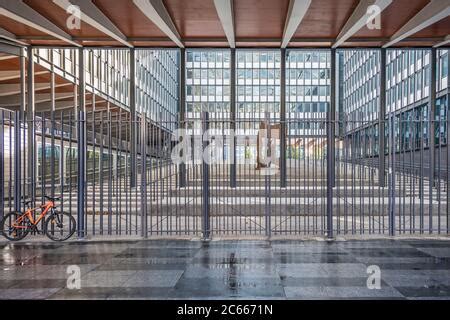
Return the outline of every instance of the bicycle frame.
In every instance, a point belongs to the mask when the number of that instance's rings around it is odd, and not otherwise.
[[[20,222],[21,223],[23,222],[25,218],[29,218],[28,219],[33,226],[36,226],[40,221],[44,219],[48,212],[54,208],[55,206],[54,202],[50,201],[48,201],[48,202],[41,206],[36,208],[29,209],[23,214],[18,218],[15,224],[13,224],[13,227],[19,229],[26,229],[29,227],[27,226],[20,226]],[[40,209],[42,210],[38,218],[35,220],[32,213],[38,210]]]

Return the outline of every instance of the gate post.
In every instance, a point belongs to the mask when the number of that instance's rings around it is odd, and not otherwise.
[[[130,137],[130,162],[130,187],[136,187],[137,174],[136,159],[136,143],[137,145],[136,122],[136,55],[135,48],[131,48],[130,51],[130,101]]]
[[[180,52],[180,59],[179,63],[180,67],[179,78],[178,84],[179,82],[179,127],[184,130],[186,129],[186,117],[185,113],[186,109],[185,83],[186,75],[186,49],[181,47]],[[186,167],[186,163],[183,161],[179,164],[179,173],[178,179],[179,183],[179,187],[182,188],[186,187],[187,181]],[[182,154],[181,155],[183,160],[185,158],[185,153],[184,155],[185,150],[181,150]]]
[[[435,185],[435,134],[436,108],[436,95],[437,61],[437,49],[432,47],[430,54],[430,70],[431,74],[430,79],[429,107],[429,149],[430,155],[429,159],[430,163],[429,176],[429,202],[430,200],[429,209],[429,234],[433,233],[433,188]]]
[[[334,157],[335,131],[335,123],[336,101],[336,49],[331,49],[331,78],[330,107],[327,116],[327,235],[328,239],[333,239],[333,190],[335,183],[335,161]]]
[[[287,166],[286,153],[287,145],[286,132],[287,128],[286,119],[286,57],[286,50],[284,47],[281,51],[281,78],[280,107],[280,155],[280,188],[287,188]]]
[[[148,129],[148,125],[145,113],[141,113],[140,135],[141,157],[141,235],[144,239],[148,237],[147,219],[147,155]]]
[[[21,130],[22,122],[25,118],[24,117],[27,97],[26,94],[26,61],[24,49],[22,49],[19,64],[20,62],[20,111],[15,112],[14,125],[15,132],[14,147],[14,211],[21,211],[22,185],[22,179],[21,174],[22,170],[21,165],[22,158],[21,153]],[[26,194],[26,186],[24,186],[24,194]],[[3,183],[1,186],[3,190]]]
[[[79,80],[78,93],[79,97],[78,102],[77,137],[77,144],[78,148],[77,152],[78,160],[77,195],[77,235],[79,239],[85,238],[85,204],[86,182],[86,134],[85,113],[86,109],[85,92],[85,79],[84,56],[84,48],[80,48],[78,51],[79,55],[79,66],[78,70]]]
[[[378,119],[379,123],[379,187],[384,188],[386,184],[385,173],[385,127],[386,105],[386,49],[382,48],[380,51],[380,107]]]
[[[21,169],[21,124],[21,112],[16,110],[14,117],[14,210],[20,212],[21,208]]]
[[[389,146],[390,158],[389,162],[390,162],[389,174],[390,178],[389,177],[390,182],[389,189],[389,235],[394,237],[395,233],[395,171],[396,173],[395,164],[395,153],[396,149],[395,142],[395,115],[391,114],[390,118],[389,131]]]
[[[210,204],[209,200],[210,196],[209,183],[209,163],[205,162],[205,157],[203,157],[202,162],[202,219],[202,231],[204,240],[208,240],[210,237],[210,223],[209,219],[210,215]],[[203,137],[202,148],[203,152],[207,149],[209,142],[209,137],[207,133],[209,126],[209,116],[208,112],[202,112],[202,129]],[[209,155],[208,160],[209,162]]]
[[[448,235],[450,231],[449,214],[450,216],[450,150],[449,146],[450,142],[450,111],[449,113],[450,107],[450,93],[448,94],[447,95],[447,117],[446,122],[447,120],[446,131],[446,138],[447,150],[446,161],[447,167],[446,165],[447,181],[446,189],[447,191],[446,197],[447,219],[447,226],[446,231]],[[448,59],[450,63],[450,54],[448,54]],[[450,82],[449,84],[449,89],[450,87]]]
[[[27,150],[28,154],[28,178],[27,183],[28,189],[26,192],[33,202],[35,201],[36,179],[36,154],[35,131],[35,85],[34,54],[34,50],[32,46],[29,46],[27,50],[28,50],[27,73],[27,97],[26,118],[24,117],[22,118],[26,124],[27,128],[27,140],[28,146]]]
[[[271,169],[271,165],[269,165],[268,170],[265,175],[265,224],[266,236],[270,239],[272,230],[271,223],[271,177],[270,173]],[[272,163],[274,155],[272,153],[272,139],[271,134],[270,117],[270,113],[266,111],[265,118],[266,135],[267,141],[266,152],[265,157],[269,156]],[[266,153],[270,151],[270,155]]]
[[[237,184],[236,181],[236,170],[237,166],[236,161],[237,161],[236,156],[236,141],[237,143],[236,134],[236,95],[235,97],[236,89],[236,49],[231,47],[230,64],[230,121],[231,119],[230,128],[233,133],[233,138],[231,154],[232,157],[230,167],[230,187],[235,189]]]

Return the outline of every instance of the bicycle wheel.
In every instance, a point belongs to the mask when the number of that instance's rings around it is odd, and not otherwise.
[[[56,241],[64,241],[68,239],[75,233],[76,227],[76,222],[73,216],[65,212],[56,212],[50,216],[46,220],[44,228],[45,233],[51,240]]]
[[[19,241],[25,238],[29,232],[28,223],[28,219],[24,218],[20,223],[17,223],[18,219],[23,215],[16,212],[11,212],[4,216],[0,224],[1,232],[4,237],[11,241]]]

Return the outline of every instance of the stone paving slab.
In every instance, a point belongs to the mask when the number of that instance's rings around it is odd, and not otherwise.
[[[108,241],[74,241],[60,244],[31,242],[10,244],[5,242],[0,247],[0,299],[235,299],[446,299],[450,299],[450,241],[432,239],[396,240],[386,239],[337,241],[333,242],[296,240],[219,240],[207,242],[187,240],[160,240]],[[367,284],[368,274],[367,266],[378,265],[381,273],[381,289],[368,289]],[[67,289],[68,267],[80,266],[81,278],[81,289]]]

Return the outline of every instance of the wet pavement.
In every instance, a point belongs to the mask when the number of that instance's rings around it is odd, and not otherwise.
[[[139,241],[128,241],[49,243],[21,243],[15,244],[0,242],[0,299],[362,299],[450,299],[450,241],[432,240],[392,240],[338,241],[334,242],[285,240],[279,241],[235,240],[206,242],[183,240],[145,240]],[[381,273],[381,287],[377,289],[368,289],[368,266],[379,266]],[[81,289],[67,289],[69,266],[79,267]]]

